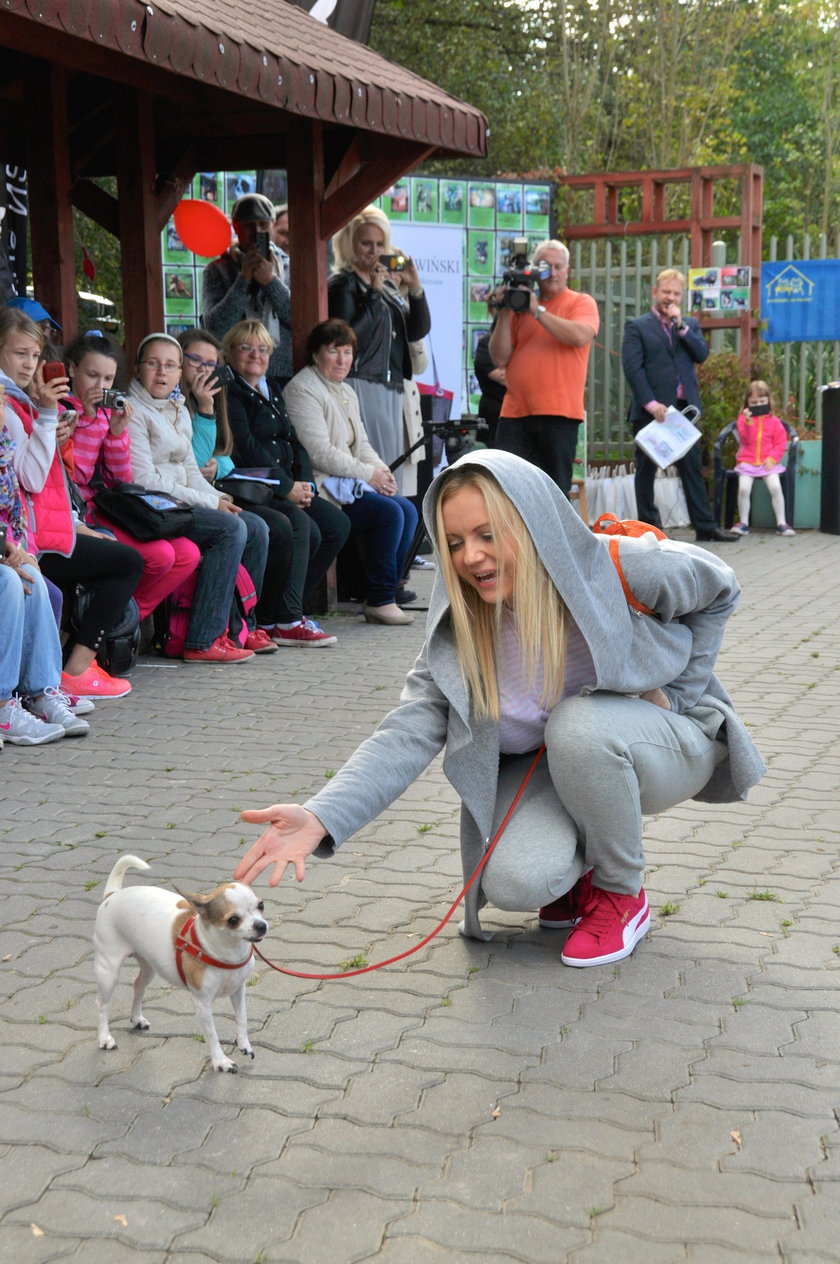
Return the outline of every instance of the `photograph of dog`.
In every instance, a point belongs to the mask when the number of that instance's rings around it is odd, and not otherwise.
[[[149,886],[122,887],[124,874],[131,869],[149,870],[149,864],[134,855],[123,855],[112,868],[96,918],[94,932],[95,970],[99,1018],[98,1039],[100,1049],[111,1050],[117,1047],[108,1027],[108,1007],[124,960],[134,955],[140,966],[135,982],[130,1021],[135,1030],[148,1030],[150,1025],[141,1012],[144,991],[156,973],[173,986],[184,986],[191,994],[214,1070],[237,1073],[237,1065],[223,1052],[213,1020],[212,1005],[218,996],[231,996],[236,1025],[236,1045],[242,1054],[255,1057],[248,1038],[245,996],[246,983],[253,967],[254,945],[263,939],[269,927],[263,916],[263,903],[248,885],[229,881],[206,895],[175,892]]]

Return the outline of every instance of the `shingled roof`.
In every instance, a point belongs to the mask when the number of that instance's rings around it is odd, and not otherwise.
[[[11,22],[29,19],[95,47],[249,99],[249,103],[282,109],[291,114],[421,142],[456,153],[482,157],[486,151],[486,120],[479,111],[367,48],[336,33],[287,0],[249,0],[243,5],[224,0],[29,0],[4,0],[3,9]],[[39,55],[52,58],[47,39]],[[0,18],[0,45],[5,20]]]

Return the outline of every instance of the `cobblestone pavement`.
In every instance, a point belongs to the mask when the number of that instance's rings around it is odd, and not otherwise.
[[[260,658],[234,670],[140,660],[130,699],[96,707],[90,737],[36,749],[7,747],[0,758],[5,803],[0,824],[6,902],[0,944],[4,993],[0,1109],[0,1259],[18,1262],[292,1264],[429,1264],[446,1261],[600,1264],[766,1264],[840,1260],[840,1018],[836,1000],[840,966],[840,764],[837,747],[840,670],[840,539],[811,532],[783,541],[763,532],[719,549],[736,567],[745,589],[722,654],[720,673],[756,733],[770,770],[746,805],[685,805],[647,824],[652,930],[631,958],[614,967],[567,969],[560,963],[562,932],[540,932],[534,916],[488,912],[497,937],[486,945],[461,939],[453,922],[417,956],[383,971],[337,982],[301,981],[259,967],[247,998],[256,1059],[234,1076],[209,1071],[190,1001],[182,991],[153,983],[145,1006],[150,1032],[128,1030],[129,968],[111,1004],[116,1052],[98,1051],[90,933],[104,878],[121,852],[137,852],[154,866],[149,880],[206,891],[224,879],[256,831],[239,823],[238,809],[308,795],[393,703],[422,637],[422,615],[412,628],[375,628],[350,614],[328,621],[340,637],[337,649]],[[436,763],[402,799],[329,862],[313,863],[303,886],[262,887],[271,924],[267,955],[303,971],[334,970],[361,954],[372,963],[420,941],[459,890],[455,799]],[[215,1007],[223,1044],[232,1042],[233,1026],[227,1003]],[[428,593],[429,573],[413,572],[413,586]]]

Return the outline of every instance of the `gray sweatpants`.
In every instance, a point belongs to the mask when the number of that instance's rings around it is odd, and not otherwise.
[[[664,811],[695,795],[704,787],[727,750],[724,743],[707,736],[697,722],[640,699],[613,694],[600,693],[563,699],[552,711],[545,730],[546,751],[481,877],[484,895],[495,907],[512,911],[533,911],[558,898],[573,886],[585,868],[594,867],[594,883],[605,890],[636,895],[641,886],[644,867],[642,816]],[[527,771],[532,754],[501,758],[494,835]]]

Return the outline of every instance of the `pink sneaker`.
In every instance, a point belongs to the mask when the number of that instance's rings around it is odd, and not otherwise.
[[[283,629],[277,624],[270,633],[272,641],[278,646],[288,646],[306,648],[317,648],[331,646],[337,643],[337,638],[323,631],[314,620],[303,618],[295,627]]]
[[[102,698],[119,698],[128,694],[133,687],[127,679],[111,677],[95,660],[86,671],[77,675],[61,674],[61,690],[66,694],[81,698],[87,697]]]
[[[591,897],[591,870],[587,870],[570,890],[556,900],[539,910],[539,925],[551,929],[568,929],[578,924]]]
[[[643,887],[637,896],[608,892],[592,884],[590,898],[579,922],[568,937],[561,954],[562,961],[567,965],[581,967],[605,964],[620,960],[629,955],[639,941],[648,932],[650,921],[649,906]]]
[[[253,651],[239,648],[225,635],[220,635],[209,647],[203,650],[185,649],[183,655],[184,662],[203,663],[238,663],[246,661],[254,656]]]
[[[264,629],[259,628],[248,632],[244,644],[244,648],[251,651],[256,654],[265,653],[273,653],[277,651],[278,646],[274,644],[270,637]]]

